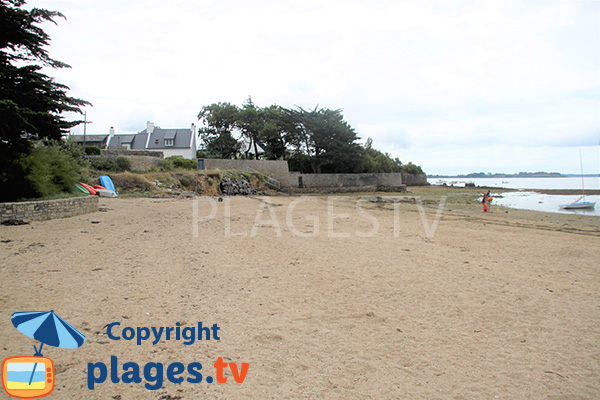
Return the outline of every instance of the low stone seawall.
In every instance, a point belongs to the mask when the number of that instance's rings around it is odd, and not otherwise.
[[[427,176],[426,174],[402,174],[402,183],[408,186],[424,186],[428,185]]]
[[[331,188],[335,189],[348,188],[396,188],[400,189],[403,185],[402,173],[373,173],[351,174],[308,174],[290,173],[290,185],[292,188],[307,189],[320,189]]]
[[[99,196],[85,196],[70,198],[49,200],[6,203],[0,203],[0,223],[9,220],[42,221],[59,218],[63,218],[95,212],[99,210]]]
[[[303,188],[291,188],[290,191],[294,195],[307,193],[314,194],[348,193],[373,192],[388,192],[393,193],[406,192],[406,185],[401,185],[397,186],[378,186],[338,187],[325,187],[319,188],[315,187]]]

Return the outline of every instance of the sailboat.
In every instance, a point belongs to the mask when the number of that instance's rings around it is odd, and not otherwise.
[[[582,196],[572,203],[564,205],[560,205],[560,208],[563,209],[593,209],[595,208],[595,202],[587,202],[585,198],[584,178],[583,173],[583,169],[581,151],[580,147],[580,161],[581,167],[582,189]]]

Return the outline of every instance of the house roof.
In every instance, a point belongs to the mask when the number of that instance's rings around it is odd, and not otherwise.
[[[175,139],[177,131],[178,130],[171,129],[173,130],[168,130],[165,132],[164,139]]]
[[[122,134],[114,135],[110,141],[108,147],[121,147],[125,144],[130,146],[131,149],[136,149],[140,150],[145,149],[147,135],[144,133],[137,134]]]
[[[116,134],[109,143],[109,147],[122,147],[122,145],[129,145],[132,150],[144,150],[146,149],[153,150],[179,148],[189,149],[192,145],[192,129],[164,129],[156,127],[150,136],[150,140],[147,141],[148,136],[147,129],[136,134]],[[173,140],[173,146],[165,146],[165,140]]]
[[[135,135],[123,135],[119,137],[119,141],[122,143],[125,143],[130,144],[134,141],[135,137]]]
[[[148,149],[182,148],[190,148],[191,145],[192,133],[191,129],[167,129],[155,128],[150,138],[148,145]],[[165,146],[165,139],[174,141],[172,146]]]
[[[86,142],[101,142],[105,141],[108,137],[110,135],[85,135],[85,138]],[[84,135],[72,135],[68,138],[72,137],[75,141],[79,142],[83,142],[84,138]]]

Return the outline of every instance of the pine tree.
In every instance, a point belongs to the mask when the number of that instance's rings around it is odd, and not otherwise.
[[[51,58],[46,48],[50,42],[50,38],[39,25],[45,22],[55,23],[55,18],[65,18],[60,12],[36,8],[30,10],[24,9],[25,0],[0,0],[0,191],[6,190],[14,181],[22,178],[18,161],[22,156],[30,151],[32,139],[60,139],[69,129],[83,121],[66,121],[61,114],[65,112],[81,112],[80,107],[90,104],[86,101],[67,96],[68,87],[54,81],[54,79],[40,72],[43,67],[58,68],[71,68],[66,64]]]

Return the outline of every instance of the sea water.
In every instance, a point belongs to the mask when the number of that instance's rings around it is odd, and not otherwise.
[[[493,197],[492,204],[492,211],[494,211],[494,205],[520,209],[548,212],[553,212],[567,214],[587,215],[594,216],[600,216],[600,196],[594,195],[586,196],[586,201],[591,202],[596,202],[596,209],[566,210],[559,207],[562,205],[571,203],[577,200],[581,196],[565,195],[552,195],[542,194],[530,191],[519,191],[517,192],[508,192],[498,193],[503,197]]]
[[[434,185],[442,183],[449,185],[453,184],[456,186],[465,186],[465,183],[473,183],[477,186],[481,186],[516,189],[572,189],[576,190],[582,188],[582,181],[581,177],[533,177],[529,178],[437,178],[429,178],[428,182]],[[600,177],[584,177],[584,184],[586,189],[600,189]]]
[[[596,208],[591,210],[561,210],[560,205],[568,204],[576,201],[582,195],[555,195],[541,194],[534,191],[538,189],[563,189],[580,190],[582,186],[582,177],[533,177],[526,178],[430,178],[428,183],[435,184],[445,183],[448,185],[463,186],[467,183],[473,183],[477,186],[496,188],[491,190],[493,198],[492,211],[494,205],[520,209],[569,214],[600,216],[600,195],[586,195],[586,202],[596,202]],[[584,177],[584,184],[586,189],[600,189],[600,177]],[[519,189],[519,192],[503,192],[501,188]]]

